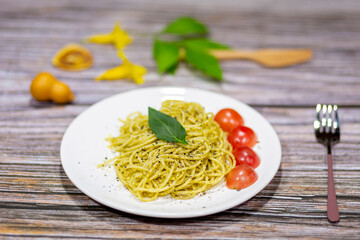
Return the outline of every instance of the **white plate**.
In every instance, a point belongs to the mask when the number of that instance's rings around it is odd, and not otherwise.
[[[169,87],[152,87],[121,93],[105,99],[93,105],[83,112],[70,124],[63,137],[61,145],[61,159],[63,167],[67,175],[74,185],[91,198],[107,206],[129,213],[146,216],[169,218],[182,218],[202,216],[223,211],[243,203],[261,191],[272,179],[278,170],[281,159],[281,146],[277,134],[269,123],[255,110],[247,105],[229,97],[216,93],[198,89]],[[215,113],[225,107],[232,108],[239,112],[245,120],[245,125],[250,127],[256,132],[259,142],[254,148],[261,159],[261,163],[256,170],[259,178],[253,185],[240,191],[230,190],[226,188],[224,181],[210,190],[204,195],[188,200],[176,200],[169,197],[163,197],[151,202],[142,202],[132,195],[116,178],[115,171],[112,167],[106,168],[97,168],[97,164],[102,163],[106,158],[115,155],[107,147],[106,137],[111,134],[117,136],[120,125],[119,118],[124,118],[129,114],[138,110],[147,115],[148,106],[159,109],[163,100],[174,99],[197,102],[204,106],[206,111]]]

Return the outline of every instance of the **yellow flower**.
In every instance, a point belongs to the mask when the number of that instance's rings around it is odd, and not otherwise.
[[[124,47],[132,42],[132,40],[126,31],[125,31],[121,28],[120,23],[115,23],[113,30],[111,33],[103,34],[97,34],[90,37],[84,41],[99,44],[114,44],[114,45],[118,50],[122,50]]]
[[[143,67],[139,65],[135,65],[129,61],[126,57],[123,52],[119,51],[118,52],[118,56],[123,60],[123,64],[114,68],[110,69],[106,71],[102,74],[95,78],[96,81],[105,80],[109,80],[128,79],[132,79],[137,84],[143,84],[144,80],[143,75],[146,74],[146,68]]]

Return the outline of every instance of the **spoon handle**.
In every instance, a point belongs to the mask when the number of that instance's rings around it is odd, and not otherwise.
[[[312,51],[308,49],[270,49],[248,50],[224,49],[226,50],[211,50],[211,54],[215,57],[220,60],[232,60],[236,59],[251,60],[256,62],[266,67],[273,68],[277,68],[286,67],[308,61],[312,58]]]
[[[248,50],[249,51],[243,50],[229,49],[231,50],[211,50],[211,54],[215,57],[220,60],[229,60],[244,59],[251,60],[254,58],[256,51],[252,51]]]

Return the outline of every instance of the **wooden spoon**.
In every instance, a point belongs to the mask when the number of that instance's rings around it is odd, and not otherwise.
[[[273,68],[278,68],[290,66],[296,64],[302,63],[308,61],[312,58],[312,51],[308,49],[264,49],[251,51],[235,50],[211,50],[211,54],[220,60],[227,60],[238,59],[249,60],[254,61],[266,67]]]

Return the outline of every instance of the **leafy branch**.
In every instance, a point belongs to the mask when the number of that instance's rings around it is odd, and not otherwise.
[[[219,62],[209,51],[213,49],[229,49],[229,47],[223,44],[215,42],[207,38],[208,32],[209,34],[207,27],[202,23],[190,17],[180,17],[171,22],[158,34],[154,40],[153,51],[153,55],[158,67],[158,73],[168,73],[173,74],[175,73],[180,61],[184,61],[191,65],[196,69],[200,70],[203,73],[219,81],[223,81],[222,71]],[[172,40],[165,39],[170,35]]]

